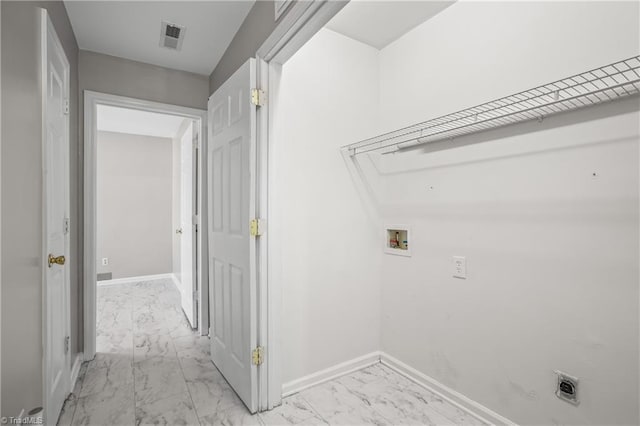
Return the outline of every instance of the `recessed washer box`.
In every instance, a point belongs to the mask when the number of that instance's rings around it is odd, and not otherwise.
[[[409,238],[411,233],[410,228],[406,225],[394,224],[396,225],[385,225],[384,236],[384,249],[385,253],[410,257],[411,255],[410,242]]]

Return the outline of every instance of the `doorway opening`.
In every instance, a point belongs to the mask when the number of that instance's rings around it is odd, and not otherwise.
[[[157,293],[163,295],[170,291],[176,293],[176,307],[184,313],[175,319],[193,329],[198,327],[197,281],[194,273],[196,266],[195,229],[192,216],[197,212],[193,197],[195,170],[193,166],[194,127],[197,123],[190,118],[100,105],[97,112],[97,194],[97,265],[97,284],[101,291],[97,295],[99,308],[107,303],[109,293],[123,293],[132,286],[138,286],[164,288],[152,284],[167,284],[166,291]],[[110,328],[120,328],[119,316],[111,316]],[[104,332],[104,326],[99,309],[98,330]],[[101,287],[119,285],[114,291]],[[136,304],[136,298],[132,297],[129,302]]]
[[[206,205],[202,162],[206,132],[204,111],[91,92],[85,92],[85,101],[85,360],[91,360],[98,352],[105,363],[119,361],[117,353],[132,347],[130,353],[143,357],[172,348],[171,338],[187,334],[208,335],[208,306],[207,276],[205,231],[199,223]]]

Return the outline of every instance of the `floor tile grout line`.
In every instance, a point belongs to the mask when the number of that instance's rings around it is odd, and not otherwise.
[[[329,421],[318,411],[316,407],[313,406],[302,394],[302,392],[301,392],[297,394],[303,401],[307,403],[314,413],[323,421],[329,425]]]
[[[267,426],[267,424],[265,420],[261,417],[262,412],[256,412],[255,417],[258,421],[259,424],[263,426]],[[267,411],[269,411],[268,409]]]
[[[175,348],[175,338],[172,336],[170,336],[171,341],[173,346],[176,351],[176,356],[183,380],[185,384],[186,389],[198,422],[202,426],[204,426],[199,414],[189,387],[189,384],[184,373],[184,369],[181,360],[180,355],[179,357]],[[181,337],[187,337],[186,335]]]
[[[470,416],[470,414],[465,412],[443,400],[437,395],[430,390],[418,383],[413,381],[401,374],[388,367],[383,365],[388,371],[387,375],[371,382],[362,384],[365,386],[372,383],[377,383],[381,381],[386,381],[394,385],[394,381],[389,379],[390,374],[404,380],[401,382],[396,382],[395,383],[401,391],[405,391],[409,390],[409,386],[416,386],[420,390],[436,397],[438,401],[443,402],[444,405],[449,406],[458,410],[461,411],[464,416]],[[437,408],[427,401],[423,399],[426,409],[423,414],[434,414],[443,418],[449,421],[453,424],[459,424],[459,420],[451,414],[448,414]],[[372,410],[385,419],[389,420],[388,418],[372,407]],[[345,383],[345,387],[350,388]]]
[[[135,356],[134,321],[134,307],[132,302],[130,310],[131,312],[131,367],[133,386],[133,402],[132,400],[133,408],[133,425],[137,425],[137,399],[135,365]]]
[[[409,390],[412,385],[421,392],[425,392],[435,397],[446,406],[450,406],[454,409],[461,412],[465,417],[469,416],[475,419],[475,417],[456,406],[449,403],[433,392],[421,384],[412,380],[405,376],[382,364],[384,368],[388,370],[387,378],[389,374],[402,378],[403,382],[397,385],[404,391]],[[429,406],[431,411],[454,423],[457,423],[457,418],[450,413],[446,413],[442,410],[438,409],[436,405],[430,403],[425,400],[425,404]]]
[[[368,398],[367,397],[367,402],[362,401],[362,400],[357,394],[353,393],[358,391],[349,387],[347,384],[341,383],[349,392],[355,395],[359,399],[366,405],[368,404],[370,410],[381,418],[385,420],[390,424],[394,424],[394,422],[390,419],[385,416],[373,407],[370,402]]]

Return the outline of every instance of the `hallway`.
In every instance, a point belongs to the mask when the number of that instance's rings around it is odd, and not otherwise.
[[[191,330],[180,307],[180,295],[171,280],[155,280],[146,282],[98,287],[97,353],[95,359],[84,364],[73,395],[65,406],[59,424],[89,425],[100,424],[124,425],[143,424],[206,424],[215,422],[211,415],[244,407],[209,359],[208,338],[200,336]]]
[[[372,366],[309,389],[284,399],[282,406],[268,412],[251,415],[209,359],[209,338],[199,336],[189,328],[180,307],[180,294],[169,279],[98,287],[98,315],[97,354],[95,359],[83,365],[73,393],[67,401],[59,420],[59,425],[203,425],[366,424],[385,425],[390,424],[477,425],[481,422],[421,387],[380,364]]]

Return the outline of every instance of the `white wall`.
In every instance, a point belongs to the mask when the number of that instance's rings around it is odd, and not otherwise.
[[[384,130],[393,130],[524,90],[638,54],[639,48],[638,2],[484,2],[462,1],[456,3],[380,51],[380,109]]]
[[[114,279],[167,273],[172,272],[172,239],[175,234],[172,223],[172,139],[99,131],[97,140],[97,273],[112,272]],[[109,258],[109,265],[103,267],[100,260],[104,257]]]
[[[378,349],[380,345],[380,289],[379,273],[380,251],[376,245],[375,226],[363,208],[339,150],[340,145],[371,135],[377,108],[377,50],[327,30],[322,30],[283,66],[281,85],[278,95],[279,111],[277,126],[282,130],[270,152],[280,160],[275,168],[280,192],[275,200],[283,226],[282,239],[283,329],[284,383]]]
[[[384,221],[411,224],[413,258],[383,257],[382,349],[450,387],[520,424],[638,424],[638,317],[638,242],[638,133],[638,99],[548,119],[542,124],[532,123],[459,139],[457,148],[442,150],[447,143],[399,155],[384,156],[381,163],[385,194],[381,200]],[[458,2],[380,52],[380,125],[387,130],[419,122],[640,53],[639,44],[638,3],[589,2],[555,3]],[[577,408],[554,397],[554,369],[562,370],[580,379],[580,404]],[[467,256],[468,280],[452,279],[452,255]]]
[[[355,163],[339,159],[339,147],[376,133],[419,122],[637,54],[639,50],[638,3],[586,2],[459,2],[379,52],[324,29],[283,66],[279,106],[277,187],[283,189],[274,200],[282,206],[284,382],[290,381],[378,348],[472,399],[520,424],[638,424],[639,295],[639,110],[638,98],[459,139],[400,154],[381,157],[360,156]],[[412,258],[382,254],[382,223],[408,223],[411,227]],[[554,369],[580,377],[580,405],[575,407],[554,397]],[[452,279],[452,255],[467,256],[468,279]]]

